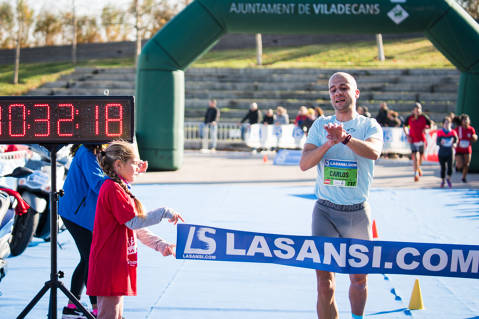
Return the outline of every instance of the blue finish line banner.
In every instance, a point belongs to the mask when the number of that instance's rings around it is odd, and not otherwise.
[[[474,278],[479,278],[478,272],[479,264],[479,246],[473,245],[434,244],[426,243],[371,241],[343,238],[333,238],[306,236],[299,236],[257,233],[186,224],[178,224],[176,259],[187,259],[266,263],[270,263],[342,273],[379,273]]]

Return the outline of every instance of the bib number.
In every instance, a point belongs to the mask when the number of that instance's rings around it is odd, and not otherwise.
[[[459,143],[459,147],[462,148],[468,148],[470,144],[469,140],[461,140]]]
[[[358,170],[356,161],[338,160],[325,160],[323,166],[323,183],[328,186],[343,187],[356,187],[358,178],[357,179],[357,174]]]

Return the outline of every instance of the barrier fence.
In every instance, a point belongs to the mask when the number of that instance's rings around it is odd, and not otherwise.
[[[217,123],[217,141],[222,144],[233,143],[244,143],[247,147],[268,149],[275,148],[298,149],[302,149],[306,140],[306,135],[300,128],[292,124],[284,125],[270,125],[254,124],[254,125],[230,123]],[[384,144],[382,154],[390,154],[411,155],[410,146],[402,128],[396,127],[383,127],[383,136]],[[185,141],[195,144],[199,146],[204,142],[203,137],[208,136],[208,129],[204,129],[205,125],[201,122],[185,122],[184,131]],[[427,139],[425,151],[425,159],[429,161],[438,161],[437,157],[438,147],[436,143],[437,130],[433,129],[427,132]]]

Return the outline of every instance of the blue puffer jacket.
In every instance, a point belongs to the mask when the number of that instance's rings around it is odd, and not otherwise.
[[[65,195],[59,199],[59,215],[80,226],[92,231],[93,227],[97,200],[100,189],[104,181],[107,179],[98,163],[94,154],[82,145],[77,151],[69,169],[67,177],[63,187]]]

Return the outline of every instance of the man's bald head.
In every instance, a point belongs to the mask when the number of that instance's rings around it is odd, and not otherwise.
[[[357,83],[355,79],[351,74],[344,72],[336,72],[329,78],[328,87],[329,88],[331,87],[331,83],[334,79],[339,78],[341,78],[347,81],[352,89],[355,90],[357,89]]]

